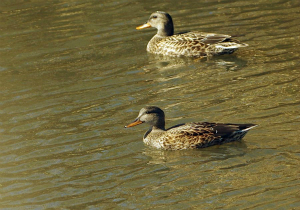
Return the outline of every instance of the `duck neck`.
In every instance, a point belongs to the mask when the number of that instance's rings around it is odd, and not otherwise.
[[[166,121],[162,120],[158,122],[154,125],[153,124],[152,130],[164,130],[165,132],[165,122]]]
[[[167,23],[161,28],[158,28],[158,30],[157,35],[162,36],[170,36],[174,35],[174,29],[172,21]]]

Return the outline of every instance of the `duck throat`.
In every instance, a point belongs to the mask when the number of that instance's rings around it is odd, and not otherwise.
[[[170,36],[174,35],[174,30],[173,23],[172,21],[168,21],[170,22],[165,23],[162,28],[158,28],[158,30],[157,35],[162,36]]]
[[[153,124],[152,130],[161,130],[165,131],[165,121],[166,120],[163,119],[159,120],[154,126]]]
[[[162,148],[160,139],[164,136],[166,131],[161,129],[159,129],[153,126],[151,126],[148,131],[144,134],[143,140],[145,144],[150,146],[158,148]]]

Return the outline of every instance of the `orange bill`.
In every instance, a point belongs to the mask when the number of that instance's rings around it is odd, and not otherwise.
[[[143,123],[143,122],[138,119],[128,125],[124,127],[127,128],[132,127]]]
[[[138,30],[148,28],[150,28],[152,26],[148,23],[144,23],[146,24],[141,25],[135,28]]]

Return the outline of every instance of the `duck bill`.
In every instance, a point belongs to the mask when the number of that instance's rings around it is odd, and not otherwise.
[[[135,120],[135,121],[124,127],[127,128],[131,127],[144,123],[138,119]]]
[[[138,30],[148,28],[150,28],[152,26],[148,23],[144,23],[146,24],[141,25],[135,28]]]

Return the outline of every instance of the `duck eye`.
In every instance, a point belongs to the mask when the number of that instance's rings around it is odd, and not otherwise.
[[[151,17],[154,19],[158,18],[157,17],[156,15]]]
[[[144,113],[148,114],[151,112],[147,111]]]

